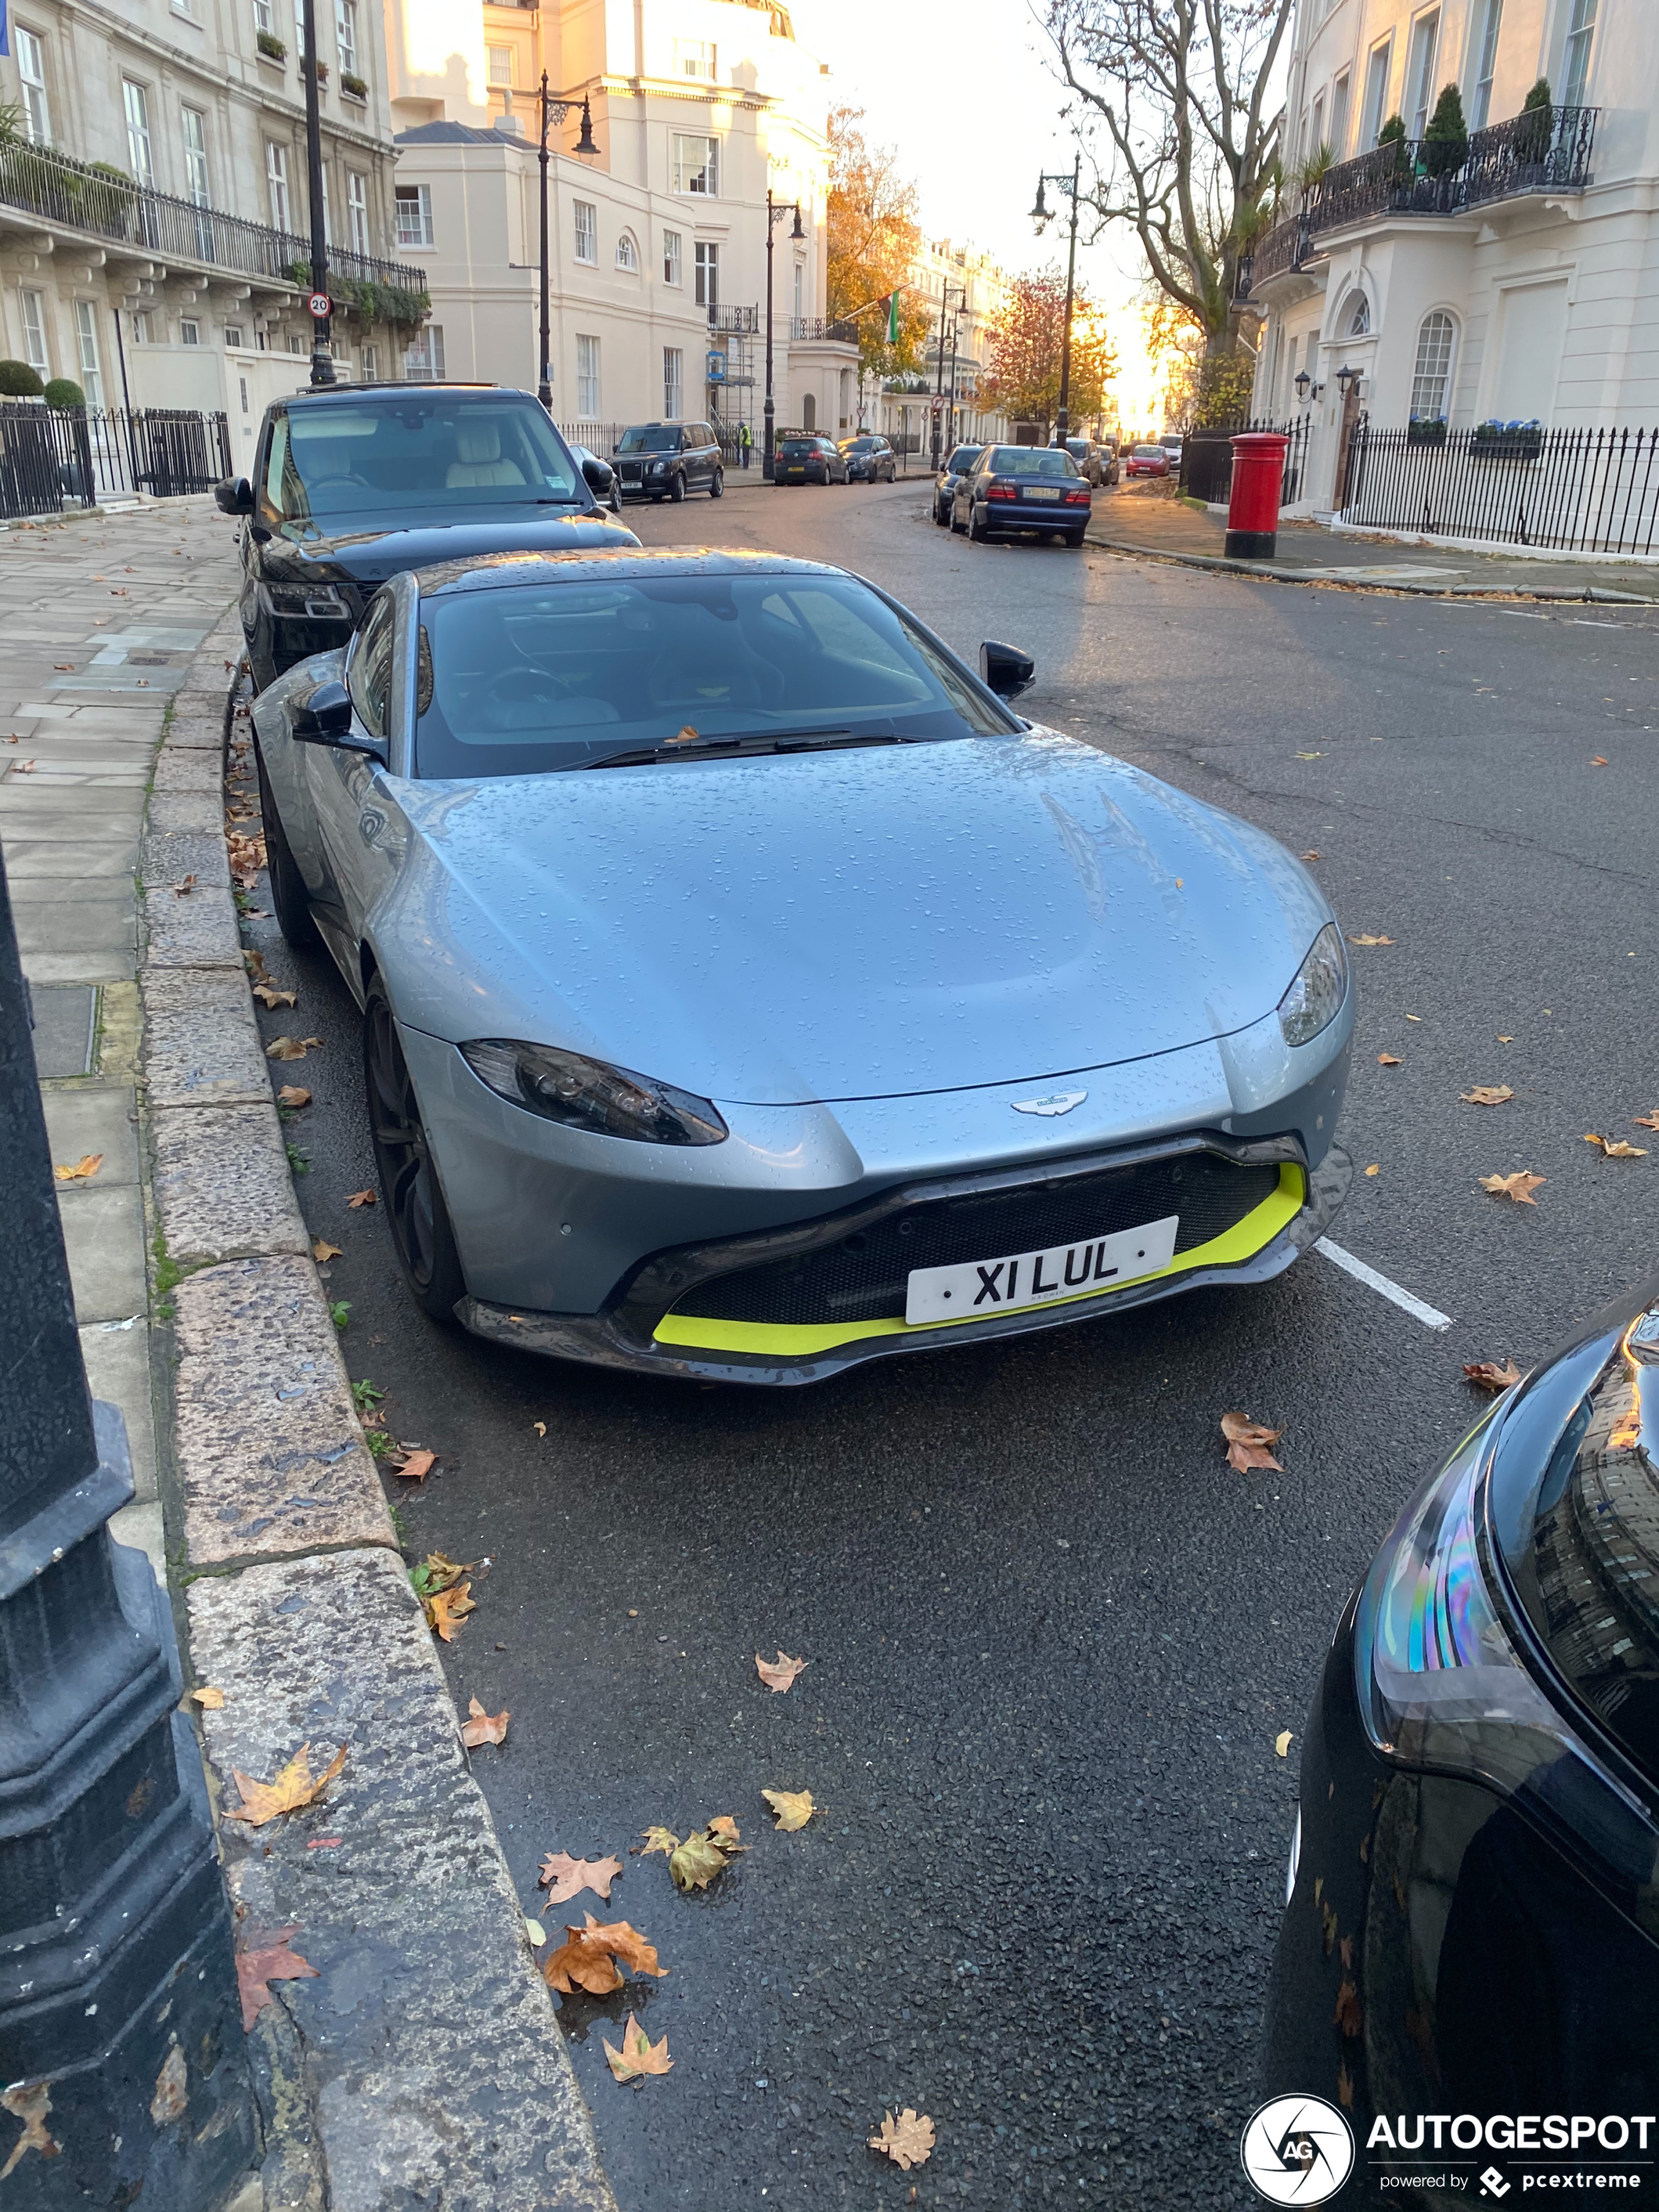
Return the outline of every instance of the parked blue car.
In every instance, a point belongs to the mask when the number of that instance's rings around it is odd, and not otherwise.
[[[969,474],[957,482],[951,527],[979,543],[1020,531],[1055,536],[1069,545],[1080,546],[1091,512],[1091,486],[1064,447],[999,446],[985,447]]]

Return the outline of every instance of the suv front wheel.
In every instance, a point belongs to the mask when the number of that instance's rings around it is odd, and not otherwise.
[[[686,495],[686,481],[683,472],[677,472],[671,482],[669,496],[672,503],[683,503]]]

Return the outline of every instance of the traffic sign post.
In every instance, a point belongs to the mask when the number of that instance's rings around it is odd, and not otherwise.
[[[313,318],[319,322],[325,322],[331,318],[332,312],[331,300],[325,292],[312,292],[307,301],[308,311]]]

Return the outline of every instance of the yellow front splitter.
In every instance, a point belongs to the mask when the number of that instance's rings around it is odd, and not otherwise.
[[[742,1322],[672,1311],[662,1317],[653,1332],[654,1343],[690,1350],[811,1358],[858,1340],[882,1337],[928,1336],[968,1326],[989,1316],[966,1316],[914,1326],[896,1317],[838,1324],[798,1325]],[[1289,1162],[1280,1164],[1279,1188],[1231,1229],[1200,1246],[1177,1255],[1163,1268],[1133,1281],[1021,1308],[1000,1309],[998,1315],[1029,1313],[1105,1301],[1137,1284],[1168,1278],[1194,1269],[1241,1264],[1264,1249],[1293,1221],[1307,1202],[1307,1184],[1303,1169]]]

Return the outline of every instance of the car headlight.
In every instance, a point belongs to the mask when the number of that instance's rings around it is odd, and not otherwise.
[[[1334,923],[1322,927],[1278,1009],[1279,1023],[1287,1044],[1305,1044],[1328,1027],[1340,1009],[1347,984],[1347,969],[1341,933]]]
[[[1515,1801],[1546,1826],[1589,1848],[1620,1881],[1653,1881],[1656,1838],[1641,1805],[1551,1703],[1522,1656],[1488,1542],[1485,1516],[1492,1415],[1489,1414],[1407,1505],[1371,1566],[1361,1595],[1354,1632],[1356,1686],[1365,1732],[1383,1757],[1408,1769],[1447,1773],[1483,1784]]]
[[[463,1044],[459,1049],[476,1074],[492,1091],[512,1103],[566,1126],[629,1140],[680,1146],[707,1146],[724,1141],[730,1132],[713,1102],[574,1052],[511,1040],[483,1039]]]
[[[649,462],[649,472],[653,474],[659,474],[662,472],[665,464],[659,459]]]
[[[273,612],[282,616],[321,620],[353,620],[353,607],[331,583],[289,583],[273,582],[266,586]]]

